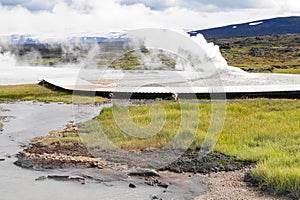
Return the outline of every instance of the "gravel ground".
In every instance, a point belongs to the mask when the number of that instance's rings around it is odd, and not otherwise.
[[[283,196],[273,195],[262,192],[259,188],[251,187],[248,183],[244,182],[244,177],[247,172],[249,172],[250,168],[245,168],[240,170],[228,172],[222,172],[214,173],[207,175],[206,174],[207,180],[206,184],[210,187],[210,191],[199,197],[195,198],[195,200],[290,200],[291,198]]]

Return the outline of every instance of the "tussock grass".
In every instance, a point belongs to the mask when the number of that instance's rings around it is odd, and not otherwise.
[[[299,38],[299,34],[287,34],[283,35],[274,35],[254,37],[244,37],[226,38],[214,39],[210,40],[221,47],[221,52],[223,56],[227,61],[229,65],[239,67],[243,69],[254,69],[258,72],[263,72],[263,73],[272,71],[274,73],[288,73],[299,74],[299,66],[300,60],[299,56],[300,50]],[[256,53],[253,53],[253,50],[256,50]]]
[[[0,132],[2,130],[3,126],[3,125],[0,121]]]
[[[0,86],[0,102],[15,101],[19,100],[24,101],[30,101],[34,100],[44,102],[55,102],[74,103],[74,101],[76,101],[75,103],[89,104],[90,103],[100,103],[105,101],[105,98],[99,97],[75,96],[73,96],[71,92],[61,91],[55,91],[45,87],[39,85],[31,84],[26,84],[24,85],[4,86]]]
[[[289,68],[285,69],[276,69],[272,72],[276,73],[280,73],[291,74],[300,74],[300,68]]]
[[[60,57],[56,57],[54,58],[44,58],[36,60],[31,61],[30,64],[37,65],[49,65],[61,63],[60,62],[64,59]]]
[[[45,137],[42,141],[41,139],[41,144],[45,146],[49,146],[50,145],[59,143],[62,146],[67,146],[71,145],[75,143],[81,143],[81,142],[80,138],[79,138],[77,133],[68,133],[68,135],[64,137]]]
[[[259,181],[262,185],[266,185],[271,188],[276,192],[284,192],[289,191],[299,198],[300,183],[300,100],[282,100],[257,99],[253,100],[232,100],[228,103],[225,123],[220,137],[215,147],[214,151],[237,157],[239,159],[257,162],[256,166],[251,173],[254,178]],[[105,148],[105,143],[109,141],[119,148],[156,148],[165,146],[178,134],[178,130],[180,126],[182,115],[189,112],[191,113],[187,118],[192,120],[195,116],[200,118],[199,124],[189,124],[188,128],[183,130],[187,136],[193,133],[193,128],[198,126],[198,130],[190,147],[192,149],[197,149],[201,146],[209,127],[211,116],[211,105],[200,101],[200,104],[196,104],[188,103],[181,108],[178,103],[162,103],[161,106],[165,109],[166,115],[166,122],[160,131],[154,136],[147,138],[137,138],[125,133],[116,123],[112,112],[113,108],[107,108],[103,110],[102,114],[91,120],[81,125],[84,132],[90,134],[81,134],[82,141],[94,148]],[[130,107],[129,110],[133,122],[143,127],[150,123],[151,119],[149,115],[152,106],[144,106],[142,107]],[[195,108],[195,104],[198,106],[200,114],[191,111]],[[153,113],[154,117],[160,118],[161,113],[157,112]]]

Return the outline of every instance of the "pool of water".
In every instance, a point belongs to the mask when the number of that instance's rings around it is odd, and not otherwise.
[[[84,121],[90,119],[99,113],[103,106],[92,106],[90,105],[74,107],[75,105],[54,103],[47,104],[36,102],[15,102],[17,103],[0,104],[0,118],[4,125],[3,130],[0,135],[0,158],[5,160],[0,162],[0,200],[13,200],[18,199],[27,200],[42,199],[47,200],[60,199],[64,200],[87,199],[91,200],[106,199],[152,199],[155,195],[164,199],[190,199],[203,193],[209,189],[199,182],[203,181],[200,177],[163,172],[164,181],[171,183],[168,189],[157,187],[148,186],[144,184],[143,180],[126,177],[124,172],[117,172],[112,170],[84,169],[72,169],[50,170],[38,171],[20,168],[12,164],[16,161],[15,154],[22,150],[28,143],[31,138],[38,136],[47,135],[50,130],[57,129],[62,129],[67,123]],[[78,182],[66,182],[51,180],[36,181],[37,178],[49,175],[58,175],[77,176],[86,175],[100,178],[104,180],[103,182],[96,182],[92,180],[87,180],[85,185]],[[129,188],[129,183],[134,183],[136,188]]]

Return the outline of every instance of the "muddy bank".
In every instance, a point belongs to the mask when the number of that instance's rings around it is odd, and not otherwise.
[[[158,172],[151,169],[144,169],[137,167],[129,167],[125,162],[113,162],[107,159],[99,157],[95,157],[84,145],[79,142],[75,142],[67,144],[63,144],[56,142],[45,145],[42,140],[60,137],[62,138],[76,131],[77,127],[69,124],[64,130],[58,131],[51,131],[48,136],[41,137],[37,137],[31,140],[28,147],[16,155],[18,159],[14,164],[24,168],[42,171],[50,174],[41,176],[35,178],[35,182],[43,182],[48,183],[49,181],[64,182],[71,182],[76,184],[85,185],[90,183],[99,184],[104,184],[105,186],[112,187],[116,185],[116,183],[127,186],[128,190],[141,191],[138,193],[143,194],[145,190],[153,191],[153,195],[147,196],[146,194],[142,199],[192,199],[208,191],[208,187],[202,184],[204,182],[203,177],[179,174],[175,173],[162,171]],[[62,175],[58,174],[51,174],[47,171],[55,169],[65,169],[65,171],[78,171],[75,176],[67,173]]]
[[[38,137],[32,139],[29,144],[29,147],[25,149],[17,155],[18,160],[14,163],[17,165],[25,168],[42,169],[52,169],[73,167],[84,168],[97,168],[101,169],[106,168],[111,168],[120,170],[138,167],[143,168],[150,168],[162,171],[170,171],[178,173],[186,172],[207,174],[212,172],[231,171],[238,170],[250,165],[251,163],[246,161],[242,161],[232,157],[217,153],[211,153],[206,155],[200,156],[197,151],[188,150],[184,153],[174,150],[157,150],[153,149],[149,150],[145,149],[141,150],[122,151],[122,150],[109,151],[86,148],[86,146],[80,142],[80,139],[78,135],[73,136],[74,134],[78,134],[78,129],[76,125],[68,124],[65,129],[56,131],[51,131],[48,136]],[[67,143],[61,143],[59,139],[67,138],[68,137],[72,139]],[[168,158],[170,162],[161,162],[166,160]],[[73,134],[72,138],[69,134]]]
[[[205,174],[213,172],[219,172],[226,171],[224,172],[239,170],[243,168],[252,164],[251,162],[239,160],[233,157],[228,156],[223,154],[216,153],[212,153],[204,156],[199,156],[198,152],[187,151],[187,152],[175,161],[168,166],[164,168],[163,169],[163,170],[167,170],[179,173],[185,172],[200,173]]]

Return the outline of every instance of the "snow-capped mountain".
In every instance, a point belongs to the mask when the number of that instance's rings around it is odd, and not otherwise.
[[[52,43],[56,41],[52,38],[48,40],[46,39],[48,38],[40,38],[29,35],[25,35],[13,34],[12,35],[4,36],[0,36],[0,45],[2,44],[6,44],[16,46],[23,46],[28,45],[32,46],[36,45],[45,44],[49,42]],[[67,38],[66,42],[67,40],[71,43],[95,43],[116,42],[122,42],[127,40],[127,36],[122,33],[111,32],[106,34],[102,36],[78,36]]]
[[[38,40],[34,38],[29,35],[25,35],[13,34],[14,35],[4,36],[0,37],[0,44],[3,43],[14,45],[32,45],[39,44],[39,42]]]
[[[255,21],[239,24],[234,24],[226,26],[208,29],[193,31],[188,33],[192,36],[196,35],[199,33],[203,34],[207,39],[214,38],[239,37],[237,36],[260,36],[264,35],[285,34],[296,34],[300,33],[300,16],[296,16],[292,17],[284,17],[268,19]]]

